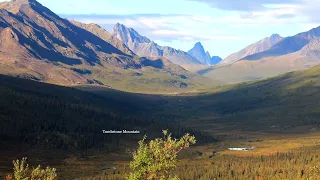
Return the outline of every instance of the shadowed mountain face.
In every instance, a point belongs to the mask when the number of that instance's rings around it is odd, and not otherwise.
[[[284,38],[277,34],[273,34],[273,35],[267,38],[261,40],[243,49],[238,52],[232,54],[221,61],[220,64],[230,64],[242,59],[250,55],[256,54],[270,49],[271,48],[282,40]]]
[[[211,64],[214,65],[215,65],[221,62],[222,60],[222,58],[218,56],[212,56],[211,59]]]
[[[131,28],[127,28],[127,27],[121,24],[117,23],[113,28],[110,33],[120,40],[125,44],[135,53],[140,56],[149,57],[157,57],[162,56],[170,60],[172,63],[180,65],[185,68],[188,69],[188,65],[197,65],[201,64],[197,59],[191,56],[185,52],[169,47],[165,46],[160,46],[149,39],[139,34],[135,30]]]
[[[221,58],[217,56],[215,56],[211,57],[210,53],[208,51],[206,52],[204,48],[200,42],[199,42],[195,44],[195,45],[192,49],[187,52],[188,54],[194,57],[200,62],[205,65],[214,65],[220,62],[221,60]]]

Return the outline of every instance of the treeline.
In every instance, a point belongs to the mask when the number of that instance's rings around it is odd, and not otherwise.
[[[182,163],[178,170],[176,172],[181,179],[197,179],[201,180],[214,179],[223,179],[252,180],[275,179],[306,179],[312,176],[311,167],[319,165],[320,161],[320,151],[319,147],[312,149],[305,148],[300,150],[286,153],[278,153],[273,155],[265,156],[240,157],[236,156],[218,156],[210,161],[199,161],[196,163],[191,164],[186,162]]]
[[[320,179],[320,146],[310,148],[306,147],[286,153],[277,153],[273,155],[263,156],[257,156],[245,157],[225,155],[218,155],[213,158],[203,157],[195,159],[181,160],[178,164],[176,171],[173,174],[178,176],[182,180],[215,180],[229,180],[233,179],[240,180],[266,180],[290,179],[299,180],[312,179]],[[118,170],[111,171],[100,176],[87,178],[88,179],[100,179],[121,180],[125,179],[125,175],[129,173],[130,169],[127,165]]]
[[[169,121],[158,121],[131,115],[126,110],[125,104],[119,104],[115,101],[110,102],[102,97],[96,96],[70,88],[61,87],[23,80],[16,81],[10,83],[24,83],[26,87],[20,87],[5,83],[0,84],[0,140],[1,150],[9,150],[19,147],[24,149],[36,147],[53,149],[71,149],[82,150],[92,148],[103,148],[110,151],[118,149],[120,140],[132,140],[137,141],[145,134],[151,137],[155,137],[159,136],[162,129],[170,129],[175,135],[179,136],[186,132],[190,132],[198,136],[200,141],[212,141],[213,138],[205,134],[196,132],[181,126],[177,123]],[[140,134],[103,134],[101,130],[137,130],[141,132]],[[34,86],[39,87],[34,90]],[[51,90],[56,87],[56,91]],[[132,110],[129,106],[127,109]]]

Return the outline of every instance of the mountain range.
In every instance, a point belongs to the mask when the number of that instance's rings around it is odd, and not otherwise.
[[[278,35],[273,35],[247,47],[239,52],[233,54],[222,61],[218,66],[211,68],[205,68],[199,71],[199,73],[205,76],[228,83],[236,83],[254,80],[259,80],[288,72],[306,69],[320,64],[320,46],[319,42],[320,34],[320,27],[318,27],[306,32],[303,32],[293,36],[284,38]]]
[[[192,49],[187,52],[190,55],[194,57],[200,62],[203,64],[208,65],[213,65],[217,64],[222,60],[219,56],[215,56],[211,57],[210,53],[204,49],[203,44],[202,46],[201,42],[197,42]]]
[[[84,24],[79,22],[66,20],[60,17],[47,8],[43,6],[35,0],[15,0],[13,1],[0,3],[0,73],[49,83],[65,85],[77,85],[92,84],[109,86],[118,89],[135,91],[138,89],[143,89],[147,91],[174,91],[195,89],[207,85],[212,84],[212,80],[200,76],[189,72],[177,64],[174,64],[161,56],[155,56],[151,58],[141,57],[137,56],[130,48],[111,33],[106,31],[98,25],[94,24]],[[180,54],[187,57],[195,63],[200,63],[185,53],[169,48],[164,48],[173,53]],[[145,37],[142,41],[147,41]]]
[[[142,89],[149,92],[160,91],[174,92],[179,91],[192,91],[196,89],[210,87],[227,83],[235,83],[253,80],[258,80],[288,72],[310,68],[320,63],[320,27],[289,37],[282,37],[276,34],[261,40],[229,56],[223,60],[217,56],[211,56],[205,49],[200,42],[196,43],[192,49],[187,52],[166,46],[161,46],[133,29],[119,23],[115,24],[110,33],[97,24],[86,24],[61,18],[49,9],[43,6],[35,0],[15,0],[0,3],[0,73],[49,83],[65,85],[84,85],[88,84],[103,85],[118,89],[129,91],[138,91]],[[198,74],[191,72],[197,70]]]
[[[183,51],[179,50],[166,46],[161,46],[156,43],[148,38],[139,34],[139,33],[132,28],[129,28],[123,25],[124,24],[117,23],[113,28],[110,33],[114,36],[116,37],[120,40],[126,45],[136,54],[140,56],[147,57],[157,57],[161,56],[166,58],[170,60],[172,63],[177,64],[187,69],[192,65],[201,65],[201,62],[194,57]]]

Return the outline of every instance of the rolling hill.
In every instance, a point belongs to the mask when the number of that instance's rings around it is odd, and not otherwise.
[[[214,134],[220,134],[229,135],[235,133],[247,133],[251,134],[270,133],[301,133],[316,132],[320,131],[319,110],[320,99],[319,95],[320,85],[320,66],[316,66],[307,70],[292,72],[282,75],[261,81],[223,86],[216,88],[203,90],[202,92],[177,94],[177,95],[162,96],[149,95],[147,100],[142,102],[147,102],[149,109],[152,109],[150,116],[162,119],[173,119],[193,128],[202,130]],[[79,89],[87,91],[109,98],[115,98],[116,96],[110,94],[109,90],[102,88],[98,88],[78,87]]]
[[[320,65],[307,70],[288,73],[276,77],[261,81],[226,86],[201,93],[181,95],[169,99],[167,103],[159,107],[159,111],[157,115],[166,118],[166,116],[177,119],[194,128],[199,129],[216,134],[225,134],[242,133],[246,134],[283,133],[295,134],[296,133],[320,132],[320,108],[319,110],[320,98],[319,94],[320,86]],[[161,113],[160,108],[165,113]]]

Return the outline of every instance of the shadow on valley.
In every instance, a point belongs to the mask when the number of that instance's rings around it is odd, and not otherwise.
[[[143,114],[147,109],[140,106],[136,106],[131,102],[122,101],[82,91],[72,88],[51,85],[29,80],[26,80],[0,75],[0,93],[2,98],[0,100],[0,120],[3,125],[1,128],[1,150],[24,149],[32,148],[36,147],[52,149],[58,149],[83,150],[93,148],[104,149],[108,151],[117,150],[120,140],[136,141],[146,134],[150,137],[158,136],[162,129],[171,129],[178,136],[187,132],[191,132],[198,136],[199,142],[211,141],[215,141],[215,139],[203,133],[185,127],[174,121],[168,120],[158,121]],[[102,130],[137,130],[142,133],[135,135],[122,135],[112,134],[108,135],[102,134]]]

